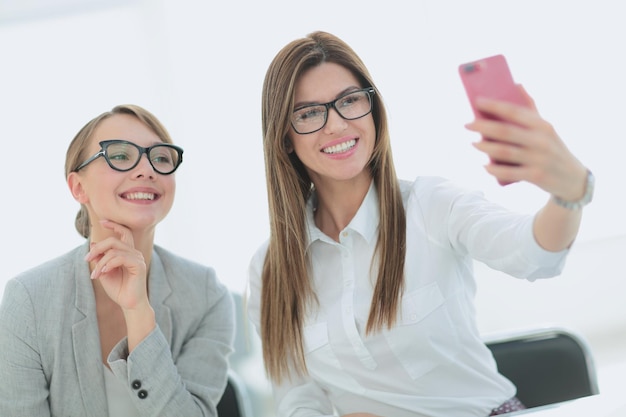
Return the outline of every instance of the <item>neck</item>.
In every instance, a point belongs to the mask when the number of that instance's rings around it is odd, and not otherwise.
[[[318,201],[318,205],[315,212],[315,222],[318,228],[327,235],[337,241],[339,240],[339,233],[352,221],[363,201],[369,189],[372,180],[371,176],[361,176],[353,180],[341,182],[334,181],[331,183],[326,182],[315,184]]]

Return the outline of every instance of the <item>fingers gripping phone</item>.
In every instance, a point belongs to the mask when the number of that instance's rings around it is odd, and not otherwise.
[[[527,106],[528,103],[515,83],[505,57],[502,54],[489,57],[459,65],[459,73],[475,117],[498,120],[496,116],[479,111],[475,104],[477,97],[483,97],[506,101],[521,105]],[[508,164],[504,162],[491,160],[495,163]],[[505,185],[509,182],[498,181],[501,185]],[[488,138],[483,138],[486,140],[493,140]]]
[[[466,63],[459,66],[459,73],[471,106],[474,113],[477,118],[484,118],[497,119],[493,116],[479,111],[475,105],[476,98],[480,96],[490,98],[506,101],[526,106],[528,104],[514,81],[505,57],[502,54],[493,56]]]

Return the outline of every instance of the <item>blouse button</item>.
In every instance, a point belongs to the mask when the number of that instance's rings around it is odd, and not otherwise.
[[[147,398],[148,394],[149,393],[145,390],[141,390],[138,392],[138,396],[140,399],[144,399]]]
[[[131,385],[133,389],[137,390],[138,389],[142,386],[140,381],[138,380],[134,380]]]

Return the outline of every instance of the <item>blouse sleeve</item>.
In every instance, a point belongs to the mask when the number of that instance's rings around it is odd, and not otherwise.
[[[412,188],[407,207],[407,221],[420,224],[429,236],[441,245],[446,245],[461,255],[467,255],[495,269],[516,277],[531,280],[558,275],[562,270],[569,251],[549,252],[538,245],[533,234],[533,223],[534,219],[532,215],[516,213],[486,199],[482,193],[465,190],[446,180],[429,178],[428,180],[418,180]]]

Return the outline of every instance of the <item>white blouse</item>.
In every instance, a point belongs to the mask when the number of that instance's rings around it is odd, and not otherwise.
[[[109,415],[111,417],[140,417],[137,409],[132,402],[131,393],[127,385],[123,381],[119,380],[107,366],[103,364],[106,393]]]
[[[405,284],[398,321],[394,327],[366,336],[364,332],[378,269],[371,262],[376,243],[379,220],[378,197],[373,184],[355,217],[340,234],[340,242],[335,242],[316,227],[313,219],[314,195],[308,203],[309,251],[311,262],[311,277],[319,304],[305,319],[304,346],[309,376],[301,377],[294,375],[282,385],[273,387],[278,417],[314,417],[363,412],[396,417],[469,417],[484,416],[516,394],[514,385],[498,373],[492,356],[482,341],[476,323],[474,301],[476,286],[473,271],[473,259],[514,276],[531,280],[560,274],[567,252],[552,253],[544,250],[535,242],[532,231],[533,216],[515,214],[485,200],[481,193],[469,193],[440,178],[420,177],[414,182],[401,182],[407,221]],[[249,317],[259,330],[261,274],[267,246],[267,242],[253,257],[250,267]]]

